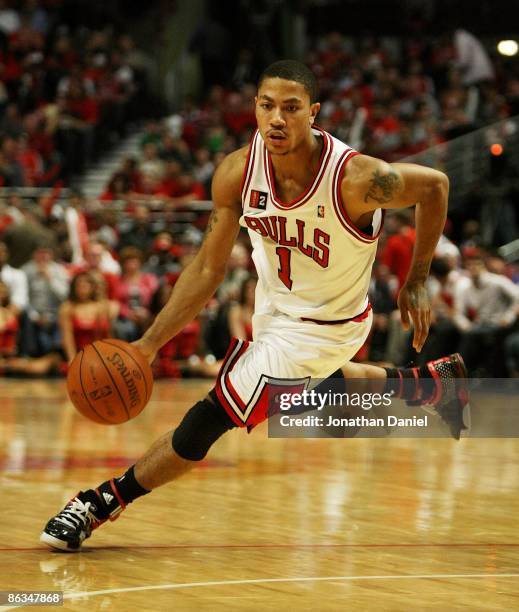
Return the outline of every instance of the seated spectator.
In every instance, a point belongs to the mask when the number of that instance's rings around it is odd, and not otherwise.
[[[53,259],[53,252],[51,248],[42,246],[36,249],[30,262],[23,267],[28,283],[29,301],[28,314],[23,332],[24,351],[31,356],[41,356],[60,349],[61,341],[58,324],[58,313],[59,307],[66,297],[69,289],[68,276],[65,268]]]
[[[119,228],[120,232],[119,248],[123,249],[130,246],[140,249],[147,253],[149,250],[154,239],[154,228],[151,222],[151,212],[147,205],[137,205],[134,209],[131,215],[128,219],[122,221]]]
[[[56,144],[53,138],[53,134],[48,121],[43,110],[39,109],[24,117],[24,127],[28,142],[27,145],[29,149],[39,156],[39,160],[41,163],[41,173],[37,175],[36,181],[38,186],[52,186],[59,179],[61,168],[60,157],[56,149]]]
[[[105,249],[102,259],[103,268],[116,274],[120,273],[120,267],[111,254],[119,245],[119,234],[117,225],[118,219],[118,212],[112,208],[103,208],[97,210],[90,218],[90,222],[95,230],[90,233],[92,239],[101,243]]]
[[[24,186],[36,187],[41,185],[43,183],[44,167],[43,160],[40,155],[35,149],[31,148],[27,135],[22,135],[18,140],[19,145],[17,157],[17,161],[21,166],[24,178]]]
[[[488,170],[483,177],[477,191],[473,198],[473,205],[480,210],[479,217],[481,232],[481,243],[487,247],[500,245],[511,242],[517,238],[517,225],[516,204],[518,195],[517,182],[519,178],[515,162],[510,161],[508,154],[504,153],[498,156],[491,155],[488,160]]]
[[[59,312],[59,322],[63,343],[63,348],[69,364],[78,351],[96,340],[110,336],[112,324],[117,316],[119,308],[117,302],[107,300],[103,294],[104,292],[91,274],[87,272],[80,272],[71,281],[69,297],[61,306]]]
[[[159,196],[163,196],[166,198],[171,198],[179,192],[180,185],[179,178],[182,171],[182,166],[177,160],[168,160],[165,164],[165,170],[161,181],[156,187],[155,194]]]
[[[252,282],[246,269],[240,268],[240,275],[234,274],[229,270],[224,281],[226,285],[225,292],[209,304],[205,311],[206,320],[204,326],[204,343],[208,352],[218,361],[222,360],[226,353],[233,333],[245,339],[251,332],[250,322],[247,317],[247,311],[250,306],[250,300],[253,299]]]
[[[9,290],[6,284],[0,280],[0,375],[2,371],[4,358],[15,354],[17,345],[17,337],[19,326],[17,312],[11,308]]]
[[[502,344],[503,340],[517,319],[519,308],[519,287],[503,275],[495,274],[487,271],[483,257],[475,251],[465,258],[465,265],[471,282],[456,295],[455,305],[454,322],[462,334],[459,350],[465,360],[469,372],[477,371],[482,374],[498,375],[504,371]]]
[[[189,148],[189,147],[185,141],[181,139],[175,139],[170,133],[166,132],[162,139],[159,153],[159,157],[166,162],[171,161],[175,161],[182,166],[189,166],[192,162],[192,153]]]
[[[235,134],[239,134],[248,129],[255,129],[256,125],[256,120],[254,110],[254,103],[251,103],[243,97],[241,93],[232,93],[227,98],[225,111],[223,115],[224,124]]]
[[[36,358],[17,356],[17,338],[20,326],[19,320],[13,313],[9,307],[9,303],[4,283],[0,282],[0,376],[20,375],[39,376],[47,375],[52,371],[56,371],[62,359],[60,353],[55,352]]]
[[[19,160],[20,148],[18,139],[10,137],[5,137],[0,140],[0,170],[1,186],[12,187],[19,187],[25,185],[25,178],[24,169]]]
[[[373,308],[373,324],[369,339],[368,350],[368,359],[373,362],[384,362],[386,358],[386,348],[391,314],[396,310],[396,297],[398,282],[395,276],[391,275],[388,268],[384,264],[380,263],[375,265],[369,290],[369,298]]]
[[[180,377],[191,372],[190,361],[199,351],[201,325],[198,317],[186,325],[177,335],[161,347],[153,364],[154,377]],[[151,312],[155,317],[169,299],[172,289],[172,284],[166,283],[159,286],[153,297],[150,307]]]
[[[371,140],[369,144],[371,154],[376,155],[383,158],[393,150],[397,148],[400,139],[399,135],[401,128],[399,120],[388,106],[378,101],[373,107],[371,115],[368,121],[368,126],[371,131]]]
[[[101,195],[99,199],[103,202],[110,202],[118,200],[127,200],[130,193],[130,182],[127,176],[122,173],[116,173],[110,180],[106,189]]]
[[[9,219],[11,224],[18,224],[23,222],[25,218],[23,210],[24,206],[24,203],[21,197],[16,193],[12,193],[6,196],[5,203],[6,205],[5,212]]]
[[[6,105],[2,118],[0,120],[0,132],[6,136],[16,139],[20,137],[23,133],[23,122],[21,114],[17,104],[12,102]]]
[[[459,331],[454,322],[456,296],[459,292],[464,292],[470,284],[470,279],[458,269],[452,268],[447,257],[432,259],[430,275],[427,281],[427,287],[431,305],[431,325],[428,337],[417,359],[418,365],[423,365],[428,361],[456,352],[460,337]]]
[[[252,318],[254,312],[255,294],[257,279],[254,275],[244,278],[238,291],[238,299],[214,306],[208,313],[209,317],[204,327],[204,333],[205,347],[208,354],[202,359],[196,357],[190,360],[187,371],[192,375],[206,377],[216,377],[219,371],[231,340],[234,337],[246,340],[252,340],[253,335]]]
[[[138,164],[136,159],[132,157],[129,157],[124,159],[119,170],[118,169],[118,174],[122,174],[125,177],[129,184],[129,190],[135,192],[140,192],[142,179],[142,176],[138,168]]]
[[[206,192],[202,183],[196,181],[192,173],[186,170],[183,170],[178,177],[178,186],[175,192],[172,194],[174,202],[177,205],[189,203],[193,201],[206,199]]]
[[[389,269],[390,273],[395,275],[399,282],[399,290],[405,282],[410,267],[414,245],[416,237],[412,219],[412,211],[408,210],[398,210],[391,215],[388,220],[394,224],[394,233],[390,235],[387,239],[381,254],[381,261]]]
[[[147,142],[143,148],[143,158],[139,166],[139,170],[143,177],[149,177],[153,182],[158,183],[161,181],[164,173],[164,163],[160,158],[158,154],[158,148],[156,144],[152,142]]]
[[[240,290],[245,280],[249,277],[250,257],[248,249],[241,243],[238,242],[233,246],[227,267],[227,273],[225,279],[220,285],[217,291],[217,297],[221,303],[238,299],[240,294]]]
[[[64,172],[67,177],[82,172],[86,165],[92,158],[94,147],[94,128],[98,120],[98,106],[96,100],[86,92],[85,87],[80,78],[75,76],[70,78],[68,85],[67,93],[58,99],[58,105],[59,115],[57,136],[59,147],[63,155],[64,167]]]
[[[157,236],[152,245],[151,254],[144,268],[145,271],[153,274],[160,278],[166,277],[169,282],[178,278],[180,271],[180,258],[184,252],[181,246],[174,244],[172,236],[169,232],[160,232]]]
[[[0,280],[7,288],[8,292],[9,304],[8,308],[12,311],[14,315],[19,315],[27,308],[28,302],[28,296],[27,277],[23,271],[12,267],[7,263],[9,259],[9,252],[7,246],[4,242],[0,241]]]
[[[202,184],[204,186],[206,193],[210,193],[210,185],[215,169],[215,165],[211,160],[210,151],[202,146],[195,151],[195,165],[193,169],[193,174],[195,181]]]
[[[115,290],[120,269],[119,265],[112,257],[102,243],[95,241],[91,241],[88,246],[85,253],[85,258],[83,263],[72,268],[73,275],[83,272],[87,272],[93,277],[94,281],[105,287],[106,295],[108,299],[114,299]],[[116,264],[116,268],[112,264],[112,262]]]
[[[120,313],[115,325],[115,329],[117,337],[130,342],[135,340],[143,333],[150,321],[150,306],[153,295],[158,286],[158,280],[156,276],[142,271],[143,255],[142,251],[134,247],[127,247],[120,252],[121,275],[116,284],[114,295],[120,306]]]
[[[244,280],[241,287],[238,301],[231,304],[228,314],[228,327],[230,336],[245,340],[252,340],[252,317],[254,313],[255,293],[257,282],[257,278],[253,277],[249,277]]]

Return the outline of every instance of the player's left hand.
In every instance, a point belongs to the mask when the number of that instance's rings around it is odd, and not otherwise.
[[[400,310],[401,318],[404,329],[409,330],[411,319],[414,327],[413,348],[418,352],[420,352],[428,335],[431,319],[431,311],[429,299],[427,291],[423,283],[415,283],[411,284],[404,284],[402,287],[398,297],[398,306]]]

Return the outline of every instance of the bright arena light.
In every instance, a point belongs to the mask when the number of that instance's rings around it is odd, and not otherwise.
[[[502,55],[507,56],[515,56],[519,50],[519,46],[516,40],[503,40],[498,43],[497,48],[498,52]]]

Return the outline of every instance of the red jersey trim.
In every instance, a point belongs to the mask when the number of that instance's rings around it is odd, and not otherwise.
[[[235,424],[241,427],[245,425],[244,415],[246,411],[247,407],[230,382],[229,375],[238,360],[248,348],[249,342],[240,340],[233,338],[230,345],[217,378],[215,388],[217,396],[223,407],[224,407]]]
[[[253,136],[249,145],[246,162],[243,173],[240,189],[242,197],[242,203],[244,203],[247,191],[249,187],[253,172],[256,153],[256,142],[258,133],[257,129]]]
[[[333,150],[333,141],[325,131],[318,127],[314,126],[323,136],[323,146],[317,171],[312,181],[304,192],[297,198],[288,203],[282,202],[277,196],[275,190],[275,181],[271,157],[267,149],[263,141],[264,168],[272,201],[275,207],[282,210],[289,210],[297,208],[305,204],[314,194],[322,181]]]
[[[360,241],[367,244],[371,243],[377,240],[380,235],[383,228],[386,210],[381,208],[382,216],[379,229],[375,235],[369,235],[358,228],[351,220],[347,212],[345,204],[342,197],[341,189],[341,185],[347,162],[360,153],[350,148],[342,154],[336,167],[332,183],[332,199],[334,208],[338,218],[345,229],[352,235]]]
[[[224,385],[230,395],[232,399],[240,409],[244,412],[246,411],[247,407],[244,401],[242,400],[232,384],[230,377],[230,373],[234,368],[236,364],[240,357],[244,354],[248,347],[249,343],[245,341],[242,345],[234,358],[231,363],[230,363],[223,380]]]

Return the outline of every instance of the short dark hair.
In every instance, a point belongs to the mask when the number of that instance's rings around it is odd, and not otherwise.
[[[450,266],[446,260],[442,258],[434,258],[431,263],[430,270],[433,275],[440,278],[444,278],[448,275],[451,270]]]
[[[317,83],[314,73],[304,64],[295,60],[280,60],[269,65],[261,74],[258,81],[258,90],[266,78],[279,78],[294,81],[303,85],[310,98],[310,102],[313,103],[317,101],[318,93]]]

